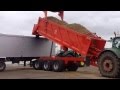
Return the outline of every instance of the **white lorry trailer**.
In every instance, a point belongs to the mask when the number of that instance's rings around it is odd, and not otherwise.
[[[10,61],[12,61],[13,65],[15,63],[19,63],[20,61],[24,61],[24,66],[26,66],[26,61],[30,61],[30,66],[32,66],[33,62],[33,60],[40,58],[40,57],[53,55],[55,54],[55,44],[52,43],[52,42],[45,38],[39,38],[41,37],[37,38],[28,36],[24,36],[10,35],[0,34],[0,71],[4,71],[6,67],[6,66],[5,62]]]

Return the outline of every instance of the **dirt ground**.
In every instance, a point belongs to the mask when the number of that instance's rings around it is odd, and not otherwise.
[[[23,65],[19,65],[15,64],[16,65],[8,64],[7,63],[7,67],[5,71],[4,72],[0,72],[0,79],[108,79],[104,77],[100,77],[102,76],[99,74],[98,68],[93,67],[89,67],[79,68],[77,72],[63,72],[57,73],[59,72],[53,72],[38,70],[34,70],[34,69],[27,66],[28,67],[23,67]]]

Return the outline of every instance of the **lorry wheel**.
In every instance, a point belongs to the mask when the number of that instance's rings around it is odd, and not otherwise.
[[[46,71],[52,71],[52,61],[44,61],[43,65],[43,69]]]
[[[116,55],[111,52],[106,52],[104,53],[100,56],[100,57],[98,61],[98,65],[101,75],[105,77],[116,78],[120,77],[120,61],[116,56]]]
[[[4,71],[6,67],[6,66],[5,62],[1,61],[0,62],[0,72]]]
[[[77,63],[69,62],[67,66],[67,70],[70,71],[77,71],[79,67],[79,64]]]
[[[58,61],[54,61],[52,67],[53,71],[56,72],[61,72],[65,70],[65,66],[64,61],[60,60],[56,60]]]
[[[43,64],[42,66],[43,62],[42,60],[39,61],[37,60],[33,62],[33,68],[36,70],[42,70],[42,69]]]

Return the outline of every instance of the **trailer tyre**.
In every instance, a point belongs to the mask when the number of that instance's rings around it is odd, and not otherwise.
[[[56,61],[54,61],[52,67],[53,71],[56,72],[61,72],[65,70],[65,66],[64,61],[60,60]]]
[[[69,62],[67,66],[67,70],[70,71],[77,71],[79,67],[79,64],[77,63]]]
[[[6,66],[5,62],[1,61],[0,62],[0,72],[4,71],[6,67]]]
[[[120,77],[120,61],[114,53],[110,52],[104,52],[100,57],[98,61],[98,65],[101,75],[105,77],[116,78]]]
[[[39,61],[37,60],[33,62],[33,68],[36,70],[42,70],[43,62],[42,60]]]
[[[52,61],[44,61],[43,68],[45,71],[52,71]]]

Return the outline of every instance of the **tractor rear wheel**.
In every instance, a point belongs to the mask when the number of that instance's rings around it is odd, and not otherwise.
[[[98,65],[101,75],[105,77],[116,78],[120,77],[120,61],[115,54],[109,51],[105,52],[100,56],[100,57],[98,61]]]

